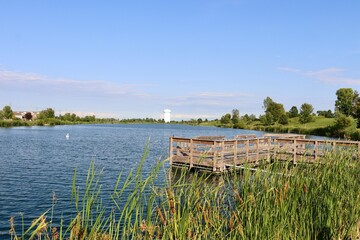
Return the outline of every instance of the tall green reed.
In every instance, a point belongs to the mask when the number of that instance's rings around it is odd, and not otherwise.
[[[19,238],[14,230],[11,235],[13,239],[76,239],[355,239],[359,238],[360,216],[360,161],[355,159],[350,151],[335,151],[327,153],[324,158],[312,163],[294,165],[290,162],[285,162],[274,159],[272,163],[261,165],[256,172],[249,166],[245,165],[242,171],[235,170],[220,176],[215,176],[185,169],[173,169],[169,172],[164,166],[167,160],[157,162],[150,174],[144,177],[143,166],[149,150],[147,146],[138,168],[131,171],[124,180],[120,173],[111,196],[111,211],[106,211],[110,206],[104,206],[101,197],[101,186],[100,181],[103,171],[97,171],[94,162],[90,165],[83,190],[79,189],[77,182],[77,171],[74,172],[72,191],[72,201],[75,211],[69,225],[63,226],[64,222],[60,222],[60,229],[55,229],[46,219],[48,212],[42,214]],[[164,179],[157,181],[158,177],[164,175]],[[49,210],[53,216],[53,210]]]

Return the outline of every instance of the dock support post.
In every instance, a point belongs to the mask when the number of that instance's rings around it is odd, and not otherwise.
[[[318,142],[319,141],[315,140],[315,147],[314,160],[317,160],[318,154]]]

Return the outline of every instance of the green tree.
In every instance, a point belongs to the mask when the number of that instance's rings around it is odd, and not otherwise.
[[[238,109],[233,109],[232,112],[232,116],[231,120],[233,124],[237,124],[239,122],[240,118],[240,114]]]
[[[360,128],[360,97],[357,91],[355,91],[354,94],[355,95],[353,103],[352,111],[352,115],[356,120],[357,124],[357,128]]]
[[[268,108],[270,104],[274,103],[274,102],[270,97],[266,97],[263,102],[263,109],[266,111]]]
[[[224,115],[223,115],[220,120],[221,124],[229,124],[231,121],[231,115],[232,114],[228,113]]]
[[[335,102],[335,111],[343,114],[346,116],[350,116],[352,113],[354,100],[356,99],[356,92],[352,91],[354,90],[350,88],[341,88],[337,90],[336,95],[337,95],[337,99]]]
[[[356,119],[357,123],[357,128],[360,128],[360,102],[356,104],[353,109],[353,114],[352,114],[355,119]]]
[[[255,121],[257,119],[255,115],[256,114],[250,114],[249,117],[250,121]]]
[[[289,117],[289,118],[293,118],[298,116],[299,114],[298,108],[296,106],[292,106],[288,113]]]
[[[200,118],[197,119],[197,124],[199,125],[204,121]]]
[[[94,115],[90,116],[86,116],[81,119],[85,122],[95,122],[96,119]],[[140,118],[139,121],[141,121]]]
[[[280,124],[284,125],[288,124],[289,119],[287,115],[286,114],[282,114],[284,115],[281,115],[278,121]]]
[[[75,122],[76,118],[76,114],[72,113],[74,114],[68,113],[66,113],[62,116],[60,116],[61,119],[66,121]]]
[[[192,119],[189,120],[189,124],[192,125],[197,125],[197,120],[196,120],[192,118]]]
[[[313,121],[313,111],[314,109],[312,105],[307,103],[305,103],[301,105],[301,107],[299,117],[299,122],[303,124],[306,123]]]
[[[269,125],[273,125],[275,123],[273,115],[272,116],[271,112],[266,112],[265,115],[260,116],[260,120],[263,124],[268,126]]]
[[[324,111],[320,110],[316,112],[318,116],[322,116],[326,118],[334,118],[335,116],[335,114],[330,110]]]
[[[242,119],[240,120],[235,124],[234,124],[233,128],[238,129],[245,129],[246,127],[246,122]]]
[[[10,106],[7,105],[6,107],[5,105],[2,111],[4,120],[5,119],[12,119],[13,117],[13,112]]]
[[[3,120],[4,119],[4,115],[2,110],[0,110],[0,120]]]
[[[335,119],[335,126],[339,129],[344,129],[351,126],[351,125],[353,121],[351,117],[347,117],[343,114],[337,114],[336,118]]]
[[[246,114],[242,116],[241,119],[242,120],[246,122],[251,122],[250,116],[247,114]]]
[[[273,122],[277,122],[279,119],[281,115],[286,114],[283,104],[277,103],[273,101],[270,97],[266,97],[268,98],[264,99],[263,106],[265,110],[265,117],[267,113],[268,115],[267,119],[268,118],[273,120]]]
[[[51,108],[47,108],[46,110],[42,110],[38,115],[37,118],[40,119],[44,119],[55,118],[55,113],[53,109]]]
[[[352,126],[352,125],[356,125],[354,124],[354,120],[352,117],[348,117],[345,115],[341,113],[337,113],[335,119],[335,123],[333,127],[333,134],[338,137],[341,137],[346,138],[346,129]]]

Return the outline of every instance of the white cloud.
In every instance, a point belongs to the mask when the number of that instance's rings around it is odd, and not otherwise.
[[[176,98],[170,99],[170,105],[177,106],[201,106],[216,107],[214,106],[223,107],[230,107],[242,105],[249,103],[249,98],[253,98],[253,95],[249,94],[226,93],[208,92],[204,92],[202,93],[194,94],[186,96],[181,96]]]
[[[139,97],[145,97],[150,95],[141,92],[139,88],[152,86],[149,84],[145,85],[133,84],[118,84],[106,81],[96,81],[90,80],[84,81],[60,78],[52,78],[35,73],[27,73],[15,71],[0,69],[0,84],[12,85],[20,88],[29,87],[40,89],[38,88],[45,88],[49,91],[55,91],[88,92],[100,94],[111,95],[122,95],[129,94],[136,95]]]
[[[54,78],[35,73],[12,71],[0,68],[0,89],[4,92],[9,93],[8,96],[2,95],[6,101],[12,101],[13,105],[23,106],[20,108],[42,109],[49,106],[55,109],[60,115],[69,112],[74,113],[80,116],[90,115],[94,115],[98,117],[117,117],[125,118],[151,116],[156,113],[161,112],[163,108],[169,108],[174,110],[174,118],[179,119],[202,118],[217,118],[235,108],[248,113],[256,105],[261,103],[257,96],[245,93],[206,91],[178,96],[177,91],[171,92],[171,96],[166,96],[153,94],[152,84],[119,84],[114,82],[104,81],[86,81],[61,78]],[[107,112],[114,112],[114,114]]]
[[[212,119],[217,118],[220,116],[215,114],[214,115],[206,114],[184,114],[178,113],[180,114],[172,114],[171,117],[173,119],[196,119],[200,118],[205,119],[205,118]]]
[[[346,74],[346,69],[336,68],[330,68],[322,69],[314,71],[305,71],[297,69],[284,67],[282,67],[278,70],[299,74],[310,78],[315,79],[321,82],[329,84],[335,84],[356,85],[360,85],[360,78],[353,78],[344,76],[345,72]]]

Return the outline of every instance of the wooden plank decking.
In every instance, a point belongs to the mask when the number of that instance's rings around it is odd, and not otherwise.
[[[170,137],[170,145],[169,154],[170,164],[176,166],[186,166],[192,168],[197,168],[219,173],[224,172],[232,166],[240,166],[246,164],[252,164],[256,165],[261,161],[270,161],[275,158],[281,160],[293,161],[294,163],[301,162],[313,162],[322,157],[330,150],[342,148],[353,152],[353,157],[360,159],[360,142],[356,141],[326,140],[305,139],[305,135],[291,135],[285,136],[268,134],[263,137],[257,137],[253,135],[238,135],[235,139],[229,140],[223,138],[223,136],[204,136],[193,138]]]

